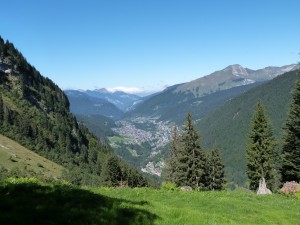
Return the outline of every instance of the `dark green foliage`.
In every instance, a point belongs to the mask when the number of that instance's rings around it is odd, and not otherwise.
[[[195,189],[210,190],[222,190],[225,183],[224,165],[221,158],[219,150],[215,145],[211,153],[205,154],[204,150],[201,144],[200,137],[197,131],[195,130],[191,114],[189,113],[187,117],[187,121],[183,129],[183,134],[179,136],[176,126],[174,126],[171,141],[170,143],[169,156],[167,163],[166,174],[164,179],[168,182],[174,183],[178,186],[190,186]]]
[[[249,125],[251,122],[251,117],[257,103],[257,99],[261,99],[261,100],[271,119],[275,139],[277,140],[281,139],[282,129],[283,124],[286,117],[291,96],[291,91],[297,78],[297,73],[293,71],[277,77],[271,81],[254,88],[247,92],[239,96],[228,101],[221,107],[209,114],[198,122],[197,126],[203,136],[204,146],[211,149],[215,143],[220,147],[224,161],[226,177],[230,185],[237,184],[241,186],[246,186],[245,182],[247,178],[246,173],[246,166],[245,147],[247,142],[249,131]]]
[[[103,167],[103,174],[102,176],[106,186],[118,186],[120,185],[119,181],[120,182],[122,178],[122,173],[120,163],[120,161],[117,156],[113,155],[109,157]]]
[[[212,151],[208,153],[206,160],[205,173],[205,189],[210,190],[220,190],[224,189],[225,181],[225,176],[224,165],[221,157],[219,148],[215,145]]]
[[[107,186],[116,187],[121,186],[121,187],[125,186],[132,187],[142,187],[147,186],[149,185],[147,181],[142,175],[141,173],[137,172],[137,170],[126,165],[120,158],[115,155],[110,155],[104,164],[102,174],[103,185]]]
[[[109,136],[113,136],[116,135],[114,131],[111,128],[117,127],[116,126],[113,120],[110,118],[100,115],[76,115],[77,120],[82,123],[87,127],[88,127],[90,131],[98,137],[98,138],[105,139]]]
[[[9,183],[0,184],[0,224],[28,225],[43,224],[47,224],[52,225],[56,224],[75,225],[89,224],[98,225],[124,225],[153,224],[158,217],[154,214],[140,208],[141,205],[148,204],[145,201],[125,200],[118,198],[113,198],[98,194],[93,193],[90,191],[81,189],[67,185],[60,185],[46,186],[36,183],[19,183],[15,184]]]
[[[260,178],[265,178],[267,183],[270,186],[275,183],[276,172],[275,159],[276,159],[275,144],[270,124],[260,101],[257,104],[257,109],[253,117],[252,122],[252,127],[249,135],[249,139],[246,152],[247,156],[247,173],[250,183],[250,189],[255,191],[258,187]]]
[[[165,180],[169,182],[176,183],[178,182],[175,175],[178,168],[177,163],[178,165],[177,159],[178,161],[178,156],[180,149],[181,145],[180,144],[180,138],[181,138],[178,132],[176,125],[174,125],[173,130],[172,136],[171,138],[169,150],[169,154],[166,169]]]
[[[293,181],[300,182],[300,79],[298,74],[298,79],[295,85],[294,92],[293,90],[292,100],[287,120],[286,119],[285,132],[282,156],[283,159],[281,171],[282,178],[282,182]]]
[[[195,130],[191,114],[189,113],[187,117],[187,121],[183,128],[183,132],[181,140],[182,142],[182,146],[178,152],[177,157],[178,162],[176,172],[175,174],[176,178],[177,185],[180,186],[188,185],[194,188],[204,188],[204,178],[205,156],[204,151],[200,141],[200,137],[197,131]]]

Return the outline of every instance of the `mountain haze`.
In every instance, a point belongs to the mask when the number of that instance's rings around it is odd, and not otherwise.
[[[115,119],[120,118],[123,113],[121,109],[120,109],[115,105],[107,100],[103,98],[94,97],[89,95],[85,92],[73,90],[66,90],[65,93],[68,97],[70,104],[70,109],[74,114],[79,115],[85,115],[89,116],[94,115],[100,115]]]
[[[129,107],[130,109],[134,103],[142,98],[143,97],[138,96],[138,95],[126,93],[122,91],[108,91],[107,89],[103,88],[102,89],[90,90],[83,91],[83,92],[92,97],[100,99],[104,99],[118,107],[120,110],[124,111],[128,111]]]

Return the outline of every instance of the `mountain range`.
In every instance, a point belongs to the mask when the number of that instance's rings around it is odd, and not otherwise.
[[[214,115],[216,111],[221,114],[215,117],[215,121],[224,116],[230,108],[220,111],[220,109],[237,98],[242,99],[245,94],[247,97],[250,92],[254,102],[258,100],[259,96],[255,94],[261,88],[271,87],[268,84],[274,82],[279,85],[283,78],[279,79],[273,79],[280,75],[300,68],[295,64],[279,67],[267,67],[263,69],[255,70],[245,68],[239,65],[232,65],[211,74],[189,82],[172,86],[161,92],[140,100],[136,107],[130,110],[125,111],[115,122],[113,127],[107,127],[113,136],[109,137],[110,142],[115,152],[130,163],[141,168],[144,172],[148,172],[160,176],[167,154],[168,144],[171,133],[171,128],[175,123],[180,127],[184,123],[186,114],[191,112],[203,135],[204,144],[207,148],[211,148],[213,144],[218,143],[223,150],[222,155],[225,161],[229,180],[239,184],[245,183],[245,171],[244,146],[245,139],[226,131],[226,126],[219,130],[204,121],[210,121],[209,116]],[[276,93],[273,89],[269,90],[270,94],[275,96],[284,95],[286,100],[289,94],[281,92],[284,90],[290,90],[292,86],[292,79],[291,79],[283,84],[287,85]],[[238,126],[234,132],[238,132],[246,137],[247,133],[247,129],[238,130]],[[248,119],[242,120],[243,126],[247,126],[250,116],[252,112],[248,112]],[[101,118],[102,121],[93,120],[93,128],[97,127],[97,123],[101,124],[105,118]],[[287,107],[285,104],[285,107],[281,107],[281,121]],[[80,120],[90,127],[83,119],[86,115],[80,115]],[[217,137],[223,137],[228,132],[225,141]],[[242,101],[240,104],[247,109],[249,108]],[[280,133],[278,125],[275,132]],[[94,134],[101,135],[99,130]],[[273,99],[270,96],[266,101]]]
[[[66,90],[65,92],[69,99],[72,112],[79,115],[101,115],[117,119],[130,119],[138,117],[146,117],[157,118],[163,121],[170,121],[178,123],[183,123],[186,112],[192,112],[196,120],[202,118],[202,116],[215,109],[225,101],[246,91],[281,74],[297,69],[299,65],[295,64],[279,67],[268,67],[258,70],[254,70],[242,67],[241,65],[235,64],[192,81],[186,83],[174,85],[167,88],[163,91],[146,97],[142,97],[135,95],[119,91],[111,92],[106,89],[86,90]]]

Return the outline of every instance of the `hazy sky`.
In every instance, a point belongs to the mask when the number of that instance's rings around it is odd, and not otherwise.
[[[268,66],[281,66],[299,61],[300,43],[300,31],[299,27],[300,17],[300,0],[248,0],[214,0],[200,1],[184,0],[180,1],[174,0],[107,0],[103,1],[77,0],[1,0],[0,35],[13,43],[20,50],[30,63],[36,67],[43,75],[48,77],[64,89],[70,88],[83,89],[126,87],[133,91],[141,89],[146,90],[157,90],[166,86],[189,81],[223,68],[231,64],[240,64],[245,67],[256,69]]]

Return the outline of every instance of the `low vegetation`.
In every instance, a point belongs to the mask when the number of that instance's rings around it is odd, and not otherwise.
[[[46,178],[55,179],[59,179],[62,175],[63,167],[45,158],[40,156],[33,152],[25,148],[14,141],[0,134],[0,162],[1,162],[0,166],[2,170],[0,177],[17,175],[18,176],[36,176]],[[4,174],[5,169],[7,171],[7,175]]]
[[[260,196],[248,191],[210,191],[204,192],[194,191],[186,192],[176,189],[172,191],[167,189],[161,190],[156,190],[148,188],[80,188],[65,184],[42,185],[37,179],[10,179],[0,183],[0,224],[68,224],[77,225],[82,224],[107,225],[120,224],[124,225],[145,224],[187,224],[191,225],[212,224],[261,224],[265,225],[272,224],[298,224],[300,215],[300,199],[279,194]]]

